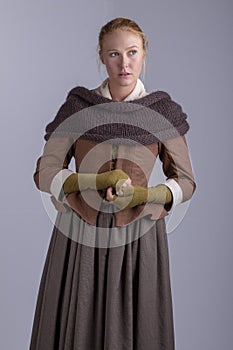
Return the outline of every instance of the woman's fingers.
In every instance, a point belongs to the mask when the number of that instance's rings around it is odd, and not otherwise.
[[[116,194],[120,196],[124,196],[123,188],[131,186],[131,179],[129,178],[126,180],[119,180],[116,185]]]
[[[114,191],[113,187],[109,187],[108,189],[107,187],[106,196],[106,200],[109,201],[113,201],[115,197],[114,198],[113,189]]]

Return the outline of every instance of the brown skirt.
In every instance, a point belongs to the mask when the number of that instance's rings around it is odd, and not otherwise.
[[[153,222],[148,218],[143,218],[125,228],[137,234],[143,221],[150,222],[150,227],[146,233],[126,244],[114,247],[94,247],[86,245],[61,232],[58,225],[54,226],[40,284],[30,343],[30,350],[174,350],[174,334],[171,287],[170,282],[168,244],[164,218]],[[114,214],[99,212],[96,230],[114,226]],[[85,223],[79,220],[79,226],[70,224],[69,230],[74,232],[78,230],[85,234]],[[66,214],[59,213],[57,218],[58,222]],[[68,215],[76,216],[72,209]]]

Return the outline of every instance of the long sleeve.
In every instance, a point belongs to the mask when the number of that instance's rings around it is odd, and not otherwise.
[[[71,139],[67,137],[55,137],[49,139],[46,143],[44,147],[43,153],[38,159],[36,165],[36,169],[33,177],[36,185],[39,190],[47,192],[51,194],[58,200],[63,184],[69,175],[70,176],[73,172],[67,168],[71,160],[73,153],[73,143]]]
[[[167,178],[164,184],[168,186],[171,191],[173,196],[172,208],[178,204],[189,200],[192,196],[196,188],[196,184],[194,180],[193,172],[191,163],[187,144],[185,136],[178,136],[178,137],[167,140],[159,143],[159,157],[162,162],[162,165],[164,173]]]

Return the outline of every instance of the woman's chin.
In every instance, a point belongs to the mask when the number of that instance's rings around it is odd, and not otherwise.
[[[136,84],[136,79],[131,77],[130,75],[128,78],[118,78],[117,83],[118,81],[119,86],[132,86]]]

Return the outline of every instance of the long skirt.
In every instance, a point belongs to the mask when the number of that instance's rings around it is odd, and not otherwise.
[[[146,217],[140,219],[114,231],[109,229],[114,227],[114,214],[100,211],[95,229],[95,245],[83,241],[85,234],[94,236],[88,231],[89,226],[82,220],[76,220],[78,216],[72,209],[68,213],[59,213],[52,234],[46,258],[39,289],[30,343],[30,350],[174,350],[174,333],[171,286],[170,281],[168,243],[164,218],[154,221]],[[125,244],[103,244],[98,244],[98,239],[101,240],[101,232],[108,233],[110,238],[131,237]]]

